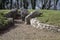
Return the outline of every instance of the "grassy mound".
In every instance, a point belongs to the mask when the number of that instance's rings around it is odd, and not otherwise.
[[[36,17],[40,20],[40,22],[49,24],[53,25],[60,26],[60,11],[54,10],[38,10],[44,14],[40,17]]]

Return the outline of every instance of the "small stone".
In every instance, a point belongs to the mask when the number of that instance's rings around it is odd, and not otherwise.
[[[49,30],[49,27],[48,26],[45,28]]]
[[[58,29],[58,32],[60,32],[60,29]]]
[[[45,29],[45,25],[43,25],[44,30]]]

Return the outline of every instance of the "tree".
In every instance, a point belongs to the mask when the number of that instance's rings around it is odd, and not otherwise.
[[[47,0],[50,2],[48,4],[48,8],[46,9],[50,9],[51,5],[51,0]]]
[[[3,7],[1,6],[2,4],[2,0],[0,0],[0,9]]]
[[[36,0],[31,0],[32,8],[33,9],[35,9],[36,4]]]
[[[6,0],[0,0],[1,1],[0,4],[0,9],[5,9],[5,6],[4,8]]]
[[[24,5],[23,5],[25,9],[28,9],[28,1],[27,0],[23,0]]]
[[[54,0],[54,10],[58,9],[57,8],[57,4],[59,0]]]
[[[20,0],[16,0],[17,2],[16,8],[18,9],[19,8],[19,4],[18,1]]]
[[[10,9],[12,9],[12,0],[10,0],[11,2]]]
[[[42,5],[42,9],[50,9],[51,5],[52,7],[51,2],[54,1],[53,3],[54,3],[53,7],[54,5],[54,9],[57,9],[57,4],[59,0],[41,0],[42,4],[40,5]],[[23,8],[28,9],[28,4],[29,6],[28,1],[28,0],[20,0],[21,2],[21,6],[19,4],[19,0],[15,0],[18,1],[16,3],[17,5],[15,7],[19,8],[19,5],[21,7],[25,7]],[[14,0],[0,0],[0,9],[5,9],[5,3],[8,4],[9,4],[9,2],[5,2],[7,1],[10,1],[10,6],[9,7],[11,10],[12,8],[12,1]],[[31,1],[32,9],[35,9],[36,4],[36,0],[30,0]],[[47,8],[46,6],[47,4]]]
[[[42,8],[42,9],[46,9],[46,5],[48,1],[49,0],[42,0],[42,5],[43,5]],[[45,4],[43,4],[43,3],[44,3]]]

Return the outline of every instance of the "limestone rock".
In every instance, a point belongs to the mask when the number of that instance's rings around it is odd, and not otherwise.
[[[34,18],[41,15],[43,13],[37,12],[39,11],[36,11],[32,12],[28,15],[25,17],[25,22],[26,24],[30,24],[30,19],[33,18]]]
[[[13,23],[13,18],[7,18],[7,20]]]
[[[60,32],[60,29],[58,29],[58,32]]]
[[[25,18],[29,13],[27,9],[22,9],[20,13],[22,20],[23,21],[25,21]]]
[[[38,22],[40,21],[36,19],[38,18],[33,18],[30,20],[31,26],[32,26],[36,28],[39,28],[43,30],[44,29],[48,30],[49,31],[56,32],[60,32],[60,27],[52,25],[42,23]]]
[[[18,13],[18,10],[16,9],[12,9],[9,13],[5,14],[5,17],[10,18],[15,18]]]

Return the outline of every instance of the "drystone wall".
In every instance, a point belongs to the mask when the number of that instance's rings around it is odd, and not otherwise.
[[[57,26],[46,24],[42,23],[41,24],[39,20],[36,19],[38,18],[33,18],[30,20],[30,25],[31,23],[32,27],[36,27],[37,28],[49,30],[55,32],[60,32],[60,28]]]

